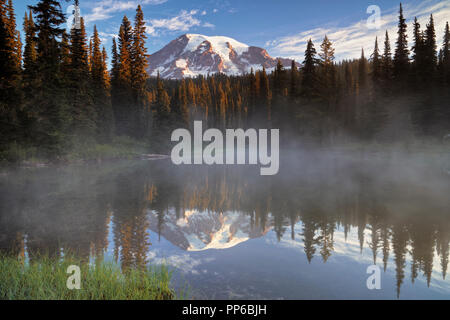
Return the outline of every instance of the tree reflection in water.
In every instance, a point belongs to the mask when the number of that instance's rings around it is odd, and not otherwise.
[[[193,243],[178,230],[201,233],[200,244],[207,248],[213,247],[215,234],[223,228],[225,220],[233,219],[226,239],[221,241],[225,249],[238,243],[230,238],[244,233],[245,239],[263,237],[270,230],[274,231],[279,241],[287,236],[302,243],[307,260],[322,259],[324,263],[333,255],[337,228],[343,228],[346,240],[349,232],[357,232],[361,253],[366,246],[371,249],[373,262],[382,264],[386,272],[390,256],[394,260],[398,295],[405,280],[405,269],[409,267],[412,283],[422,274],[430,286],[435,261],[439,261],[444,280],[448,266],[450,231],[448,188],[449,181],[437,170],[415,166],[395,166],[380,159],[359,161],[316,156],[307,159],[299,158],[282,162],[280,174],[272,177],[260,177],[257,167],[174,167],[169,161],[125,163],[31,170],[16,170],[0,177],[0,250],[17,255],[27,255],[31,260],[39,253],[45,252],[52,256],[59,256],[68,251],[75,252],[86,261],[93,257],[103,258],[108,247],[114,248],[112,256],[125,268],[138,268],[146,265],[151,247],[149,231],[153,231],[184,250],[193,250]],[[301,225],[301,232],[294,228]]]

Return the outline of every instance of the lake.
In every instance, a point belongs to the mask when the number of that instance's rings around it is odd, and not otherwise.
[[[450,299],[450,280],[447,276],[450,238],[450,169],[434,158],[398,153],[317,151],[292,153],[281,159],[279,175],[261,177],[258,166],[175,166],[168,160],[147,161],[141,160],[119,161],[85,165],[54,166],[45,168],[26,168],[4,171],[0,174],[0,251],[33,259],[41,251],[57,257],[67,252],[74,252],[86,262],[101,259],[116,261],[125,269],[150,264],[167,264],[173,271],[173,286],[180,289],[188,286],[191,298],[200,299]],[[381,290],[368,290],[366,283],[368,277],[367,268],[375,264],[381,269]]]

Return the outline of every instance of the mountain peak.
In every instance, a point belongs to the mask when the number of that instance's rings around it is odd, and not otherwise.
[[[241,75],[249,72],[252,68],[255,70],[262,69],[263,66],[268,70],[275,67],[277,63],[277,59],[270,57],[266,50],[257,47],[253,47],[226,36],[209,36],[198,34],[192,34],[188,33],[183,35],[172,41],[163,48],[149,57],[149,66],[148,71],[151,76],[155,76],[159,72],[161,77],[168,79],[179,79],[188,77],[205,76],[217,73],[223,73],[229,75]],[[280,59],[285,66],[290,67],[291,60],[285,59]]]

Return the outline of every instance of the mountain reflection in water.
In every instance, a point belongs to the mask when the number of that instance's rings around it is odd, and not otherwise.
[[[261,177],[257,166],[175,167],[169,160],[126,162],[56,168],[24,169],[8,172],[0,176],[0,250],[33,258],[40,251],[56,256],[68,251],[75,252],[86,261],[95,258],[113,259],[121,263],[122,268],[134,268],[150,263],[164,262],[176,268],[174,282],[188,281],[196,297],[217,298],[429,298],[450,298],[450,284],[446,276],[448,266],[450,235],[450,201],[448,195],[450,178],[439,167],[406,157],[389,159],[376,155],[347,158],[339,154],[323,154],[319,152],[306,156],[296,155],[282,161],[279,174],[272,177]],[[366,267],[375,263],[383,269],[383,291],[373,292],[366,289]]]

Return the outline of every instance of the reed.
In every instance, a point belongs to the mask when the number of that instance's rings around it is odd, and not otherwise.
[[[22,258],[1,255],[0,260],[0,299],[7,300],[161,300],[184,299],[183,293],[178,294],[170,287],[171,273],[165,266],[152,266],[139,269],[129,269],[124,273],[116,263],[104,262],[96,262],[95,264],[83,263],[76,259],[67,257],[63,259],[44,256],[28,261]],[[67,280],[72,275],[67,273],[67,269],[71,265],[79,266],[81,271],[81,290],[71,290],[67,288]]]

